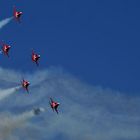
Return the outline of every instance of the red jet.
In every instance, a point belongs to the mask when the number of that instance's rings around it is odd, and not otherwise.
[[[32,49],[32,61],[35,62],[37,66],[39,65],[38,60],[40,59],[40,55],[35,53],[34,52]]]
[[[11,47],[12,46],[2,43],[2,46],[1,53],[5,53],[3,54],[9,57],[9,54],[8,53]]]
[[[28,81],[23,79],[21,85],[22,83],[22,87],[28,92],[29,92],[28,89],[29,84],[30,86],[30,82],[28,82]]]
[[[61,103],[59,103],[52,100],[54,99],[50,98],[50,102],[49,103],[53,111],[55,110],[58,115],[58,110],[57,109],[60,104]]]
[[[14,6],[14,11],[13,15],[15,19],[19,22],[20,22],[20,18],[22,14],[22,12],[17,11],[15,7]]]

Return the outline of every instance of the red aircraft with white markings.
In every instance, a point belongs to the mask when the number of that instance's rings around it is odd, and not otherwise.
[[[35,53],[32,49],[32,54],[31,58],[32,56],[32,61],[36,63],[37,67],[39,65],[38,60],[40,59],[40,55]]]
[[[52,100],[54,99],[50,98],[50,102],[49,103],[53,111],[55,110],[58,115],[58,110],[57,109],[60,104],[61,103],[59,103]]]
[[[3,43],[2,44],[1,54],[2,53],[5,55],[9,57],[9,54],[8,54],[11,47],[10,45]]]
[[[23,79],[21,85],[22,83],[22,87],[28,92],[29,92],[28,89],[29,84],[30,86],[30,82],[26,80]]]
[[[14,11],[13,15],[15,19],[19,22],[20,22],[20,18],[23,13],[19,11],[18,12],[14,6]]]

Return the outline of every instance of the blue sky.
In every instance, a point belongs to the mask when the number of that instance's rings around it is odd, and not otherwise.
[[[115,1],[109,0],[106,1],[100,0],[85,1],[75,0],[66,1],[62,0],[26,0],[22,1],[16,0],[3,0],[0,4],[0,21],[13,15],[13,5],[23,12],[20,25],[14,19],[0,30],[0,39],[10,44],[12,48],[9,53],[10,57],[9,59],[2,55],[0,55],[0,129],[0,139],[5,140],[19,140],[23,138],[27,140],[47,140],[45,139],[55,140],[59,138],[61,140],[94,140],[140,140],[140,112],[139,108],[140,104],[140,98],[139,94],[140,88],[139,84],[140,82],[140,47],[139,36],[140,26],[140,21],[139,17],[140,11],[139,7],[140,1],[120,0]],[[26,94],[23,89],[15,90],[15,88],[23,76],[32,82],[29,88],[31,94]],[[59,115],[55,114],[48,105],[49,97],[53,97],[56,101],[60,102]],[[39,67],[32,63],[31,58],[31,50],[32,48],[41,55],[40,63]],[[30,115],[29,111],[36,107],[45,107],[46,111],[38,117]]]
[[[40,64],[40,68],[47,68],[51,66],[60,66],[74,75],[87,82],[88,83],[129,93],[131,92],[138,93],[140,90],[140,75],[139,73],[140,69],[139,60],[140,62],[139,35],[140,28],[139,26],[140,22],[139,15],[140,12],[139,7],[139,1],[129,1],[131,0],[120,1],[122,0],[114,1],[109,0],[105,2],[101,0],[97,1],[86,1],[73,0],[69,1],[59,0],[23,1],[14,0],[12,1],[8,0],[6,1],[2,1],[0,6],[2,10],[1,15],[1,19],[11,16],[13,4],[20,10],[23,11],[22,23],[19,24],[13,21],[2,29],[0,37],[3,40],[10,43],[13,47],[10,53],[11,57],[9,61],[2,56],[0,56],[2,61],[1,66],[11,68],[15,68],[24,71],[29,71],[36,70],[36,68],[30,61],[30,54],[31,48],[34,48],[36,52],[40,53],[42,57]]]

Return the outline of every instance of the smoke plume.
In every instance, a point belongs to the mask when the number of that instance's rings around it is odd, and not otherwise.
[[[1,21],[0,22],[0,29],[1,29],[10,22],[13,18],[14,17],[9,17],[11,18],[7,18]]]
[[[0,121],[0,138],[3,140],[8,140],[10,135],[11,135],[14,130],[20,128],[18,127],[22,127],[22,125],[26,123],[28,119],[33,118],[31,117],[35,116],[33,112],[34,111],[29,111],[22,114],[13,116],[12,115],[7,113],[7,114],[3,115],[5,116],[6,115],[6,117],[2,118],[3,116],[0,117],[3,121]]]
[[[14,93],[15,91],[21,88],[21,86],[16,86],[18,87],[15,87],[7,89],[0,89],[0,101]]]

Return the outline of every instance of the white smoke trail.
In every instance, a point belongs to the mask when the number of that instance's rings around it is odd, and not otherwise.
[[[0,100],[2,100],[7,97],[14,93],[15,91],[21,88],[21,86],[16,86],[18,87],[15,87],[7,89],[0,89]]]
[[[16,123],[20,123],[20,124],[28,119],[33,117],[34,116],[36,115],[34,113],[32,109],[31,111],[25,112],[23,114],[13,117],[13,121],[16,121]]]
[[[16,116],[11,116],[11,115],[8,117],[4,118],[1,116],[3,119],[4,120],[0,122],[0,127],[1,125],[0,130],[0,139],[7,140],[12,132],[17,128],[21,127],[22,125],[26,123],[26,121],[34,116],[35,116],[33,111],[30,111],[26,112],[20,115]],[[8,116],[7,114],[6,116]]]
[[[9,17],[11,18],[7,18],[1,21],[0,22],[0,29],[1,29],[10,22],[13,18],[14,17]]]

